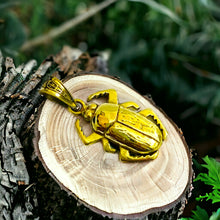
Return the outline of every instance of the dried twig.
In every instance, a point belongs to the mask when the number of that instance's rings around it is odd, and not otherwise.
[[[201,77],[203,77],[211,80],[216,82],[220,82],[220,78],[219,75],[216,74],[202,69],[196,67],[188,63],[185,63],[183,66],[188,70],[193,73]]]
[[[95,6],[90,8],[87,12],[80,15],[65,22],[59,26],[51,30],[47,33],[43,35],[37,37],[23,44],[21,48],[21,51],[25,51],[29,50],[29,49],[48,42],[49,41],[57,37],[58,37],[67,31],[71,29],[82,22],[91,17],[100,11],[104,9],[113,3],[117,1],[118,0],[106,0]]]

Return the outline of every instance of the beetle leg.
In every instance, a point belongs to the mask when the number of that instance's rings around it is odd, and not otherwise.
[[[167,135],[167,133],[166,128],[165,128],[160,120],[156,114],[150,109],[145,109],[139,112],[138,113],[146,117],[150,117],[149,116],[153,117],[153,118],[156,122],[162,132],[163,136],[163,140],[165,140]]]
[[[159,152],[157,151],[154,153],[150,155],[134,155],[136,156],[130,155],[130,154],[129,150],[128,150],[124,148],[120,147],[119,159],[122,161],[128,161],[132,162],[133,160],[133,162],[138,161],[144,161],[152,159],[156,159],[158,156]]]
[[[117,96],[117,92],[113,89],[110,89],[106,90],[100,91],[90,95],[87,99],[87,101],[91,101],[92,99],[97,98],[108,95],[108,103],[117,104],[118,104]]]
[[[102,141],[103,147],[106,152],[115,153],[116,151],[116,149],[111,146],[108,140],[109,139],[103,138]]]
[[[84,144],[87,145],[98,142],[99,141],[104,138],[103,137],[103,136],[100,135],[94,132],[90,135],[86,137],[83,132],[81,127],[79,123],[79,119],[77,119],[75,124],[79,135]]]
[[[140,108],[139,105],[134,102],[126,102],[119,105],[122,106],[126,108],[131,108],[137,110]]]

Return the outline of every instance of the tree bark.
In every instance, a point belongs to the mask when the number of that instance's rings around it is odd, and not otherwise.
[[[116,79],[103,75],[107,73],[107,64],[100,56],[90,56],[65,46],[59,54],[49,57],[36,69],[37,63],[33,60],[16,68],[11,59],[0,57],[0,75],[1,79],[0,90],[0,144],[1,148],[0,157],[1,162],[0,185],[0,194],[1,198],[0,211],[4,219],[31,219],[44,218],[69,219],[95,216],[96,219],[103,219],[79,204],[83,203],[92,210],[100,214],[115,218],[135,217],[142,218],[146,216],[150,219],[176,219],[183,210],[191,191],[192,170],[191,155],[181,131],[164,112],[160,109],[148,98],[140,95],[128,86]],[[155,111],[168,131],[168,136],[159,151],[159,157],[153,161],[130,163],[123,163],[118,160],[118,154],[104,152],[101,143],[87,146],[83,145],[76,132],[74,123],[76,116],[72,115],[64,108],[47,100],[42,106],[43,98],[39,95],[38,90],[51,75],[62,79],[69,75],[65,84],[75,98],[86,100],[87,96],[93,92],[111,87],[117,89],[119,102],[133,101],[140,105],[141,109],[150,108]],[[92,131],[90,125],[79,119],[84,131],[87,135]],[[33,136],[39,158],[45,169],[43,169],[38,159],[34,156],[32,146]],[[106,101],[105,99],[95,100],[99,104]],[[60,190],[56,182],[69,193]],[[102,75],[94,75],[90,72],[98,72]],[[69,194],[74,196],[76,200],[69,196]],[[81,76],[82,71],[86,71]]]
[[[1,78],[0,95],[0,155],[1,164],[0,175],[0,194],[1,196],[0,211],[2,219],[25,219],[29,216],[35,217],[34,209],[37,205],[36,202],[35,195],[30,195],[33,189],[30,185],[30,177],[27,170],[23,152],[23,146],[21,142],[22,134],[27,135],[29,123],[34,121],[30,117],[34,110],[42,100],[37,91],[38,85],[52,64],[51,60],[46,60],[34,74],[34,69],[36,66],[36,61],[34,60],[29,61],[26,65],[21,65],[16,68],[11,58],[4,59],[0,52],[0,74]],[[28,119],[30,119],[26,126],[25,124]]]

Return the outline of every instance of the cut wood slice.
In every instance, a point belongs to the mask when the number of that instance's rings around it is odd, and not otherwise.
[[[166,211],[173,208],[180,202],[184,203],[191,184],[192,170],[191,156],[181,131],[167,116],[167,115],[154,105],[152,101],[142,96],[127,85],[114,78],[96,74],[85,74],[69,78],[64,84],[74,98],[82,99],[85,103],[90,94],[106,89],[116,89],[119,103],[130,101],[136,102],[140,107],[141,110],[148,108],[152,109],[160,119],[167,130],[168,134],[166,139],[159,150],[159,155],[156,159],[143,162],[121,162],[118,157],[118,153],[109,153],[104,151],[101,142],[85,146],[76,131],[75,123],[76,119],[80,118],[80,123],[86,136],[92,133],[92,126],[80,116],[73,115],[62,106],[54,102],[47,100],[41,110],[36,128],[37,143],[36,147],[39,157],[46,169],[63,188],[72,194],[89,208],[101,214],[119,218],[126,218],[138,217],[152,213]],[[105,98],[101,98],[92,100],[98,104],[107,102]]]

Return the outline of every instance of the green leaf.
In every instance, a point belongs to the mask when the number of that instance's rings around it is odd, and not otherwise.
[[[219,220],[220,218],[220,207],[215,213],[214,212],[210,218],[210,220]]]
[[[220,163],[215,160],[214,158],[209,158],[207,155],[204,159],[204,161],[208,164],[206,165],[202,165],[205,167],[209,170],[209,176],[214,179],[216,180],[219,185],[219,190],[220,188]]]
[[[212,201],[212,203],[216,203],[220,202],[220,191],[218,190],[214,190],[211,194],[210,192],[209,199],[213,200]]]
[[[195,208],[198,208],[194,211],[193,212],[192,219],[195,220],[202,220],[200,219],[205,220],[209,220],[209,218],[208,214],[205,209],[203,209],[198,206]]]
[[[20,47],[26,39],[27,37],[26,30],[25,32],[24,26],[18,18],[16,14],[13,12],[8,12],[3,15],[3,19],[5,20],[5,24],[1,34],[2,39],[2,43],[0,40],[0,42],[3,46],[4,44],[4,48],[10,48],[15,49]]]
[[[200,195],[198,198],[195,199],[198,201],[205,199],[208,200],[212,200],[212,203],[216,203],[220,202],[220,191],[216,190],[212,191],[214,192],[208,193],[207,193],[203,196]]]
[[[206,157],[202,159],[207,163],[203,165],[202,166],[208,169],[208,174],[202,173],[200,173],[194,181],[202,180],[205,184],[213,186],[213,189],[220,189],[220,163],[215,160],[214,158],[209,158],[207,155]]]
[[[204,195],[202,196],[201,194],[197,199],[197,200],[201,200],[205,199],[208,200],[212,200],[212,203],[215,203],[220,202],[220,163],[215,160],[214,158],[209,158],[207,155],[206,157],[202,159],[207,163],[202,165],[202,166],[208,169],[208,174],[204,173],[200,173],[194,181],[196,181],[200,180],[206,184],[212,186],[213,190],[211,193],[207,193]]]
[[[191,211],[193,212],[192,218],[182,218],[178,220],[209,220],[209,218],[208,214],[205,209],[203,209],[198,206],[197,206],[195,211]]]
[[[153,9],[167,16],[175,22],[180,25],[183,25],[183,20],[180,19],[175,13],[165,6],[156,2],[157,1],[147,0],[128,0],[131,1],[136,2],[140,2],[145,4],[152,8]]]
[[[220,9],[217,4],[216,5],[213,1],[209,0],[200,0],[201,3],[208,9],[217,13],[220,13]]]

